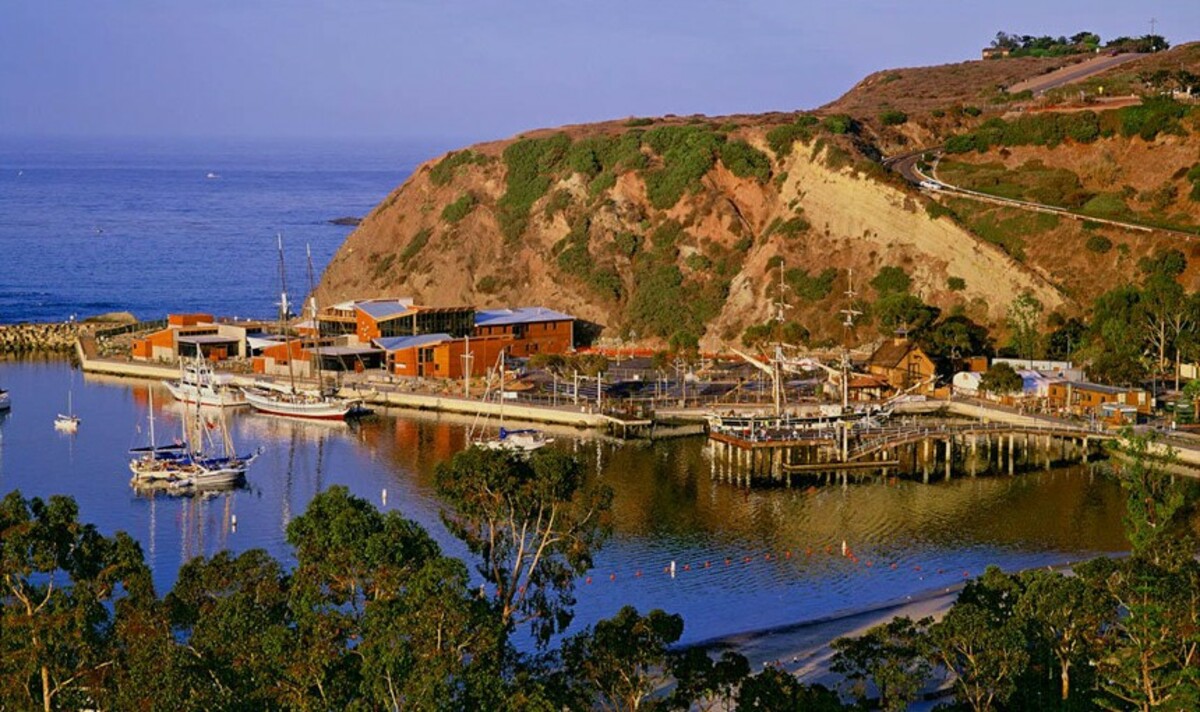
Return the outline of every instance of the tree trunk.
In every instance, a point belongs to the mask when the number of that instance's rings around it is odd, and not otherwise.
[[[48,666],[43,665],[41,668],[41,677],[43,697],[43,706],[44,712],[51,712],[51,696],[49,672]]]
[[[1068,699],[1070,690],[1069,667],[1069,662],[1063,662],[1061,674],[1061,698],[1064,702]]]

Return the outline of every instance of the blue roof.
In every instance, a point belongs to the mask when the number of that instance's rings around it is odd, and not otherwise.
[[[412,306],[411,302],[407,300],[382,300],[378,301],[372,301],[356,302],[355,307],[364,312],[373,318],[379,320],[405,313],[411,310]]]
[[[449,334],[440,333],[411,336],[401,336],[372,339],[374,344],[385,351],[392,351],[436,344],[453,339]]]
[[[521,307],[514,309],[478,310],[475,316],[475,326],[491,326],[538,323],[556,321],[573,321],[576,317],[543,307]]]

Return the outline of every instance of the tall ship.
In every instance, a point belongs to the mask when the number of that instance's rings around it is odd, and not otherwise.
[[[248,469],[262,450],[246,455],[236,453],[223,411],[215,421],[202,419],[198,403],[194,415],[184,410],[185,430],[188,434],[188,443],[181,440],[171,444],[159,445],[155,439],[153,394],[151,390],[148,413],[150,438],[149,446],[131,449],[132,458],[129,465],[135,485],[150,483],[162,483],[175,490],[186,490],[208,486],[225,486],[239,484],[244,479]]]
[[[321,386],[319,340],[319,333],[315,342],[317,370],[317,387],[312,389],[297,388],[292,358],[288,357],[288,382],[284,384],[262,381],[242,389],[246,400],[255,410],[269,415],[322,420],[344,420],[355,408],[357,402],[326,393]],[[287,343],[287,321],[289,310],[281,235],[277,236],[281,291],[279,315],[279,327]],[[309,302],[313,323],[317,323],[317,306],[315,298],[310,296]],[[312,270],[310,250],[308,267],[311,294]]]
[[[219,408],[244,406],[248,404],[245,394],[234,384],[230,374],[217,374],[210,364],[198,355],[191,363],[181,359],[179,380],[165,381],[164,385],[174,398],[184,403]]]

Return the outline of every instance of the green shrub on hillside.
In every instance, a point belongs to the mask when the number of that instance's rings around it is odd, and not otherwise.
[[[966,283],[963,278],[955,276],[950,276],[947,280],[947,288],[952,291],[963,291],[966,287]]]
[[[639,117],[637,118],[632,118],[626,121],[625,125],[629,127],[638,127],[650,125],[656,121],[653,118]]]
[[[791,154],[793,146],[796,141],[807,143],[812,139],[814,127],[819,123],[815,117],[805,114],[800,114],[793,123],[777,126],[767,132],[766,137],[769,146],[778,159],[782,159]]]
[[[1188,181],[1192,183],[1192,188],[1189,194],[1189,199],[1195,202],[1200,202],[1200,163],[1194,165],[1186,172],[1185,176]]]
[[[771,171],[771,164],[768,156],[741,139],[722,144],[719,149],[719,154],[722,164],[736,176],[740,178],[753,178],[761,182],[765,182],[769,179]]]
[[[1138,136],[1147,141],[1154,140],[1159,133],[1184,134],[1184,130],[1179,120],[1191,113],[1190,107],[1175,101],[1169,96],[1144,97],[1141,105],[1126,107],[1119,110],[1120,126],[1121,135],[1127,137]]]
[[[1109,252],[1112,248],[1113,244],[1110,239],[1102,235],[1090,235],[1085,244],[1088,250],[1101,254]]]
[[[817,302],[827,297],[832,290],[833,284],[838,274],[838,269],[830,267],[825,269],[818,275],[810,275],[808,271],[797,268],[786,270],[784,276],[785,282],[799,298],[809,302]]]
[[[633,257],[638,251],[641,245],[642,237],[630,232],[620,232],[613,238],[613,243],[618,253],[626,257]]]
[[[446,205],[441,214],[442,218],[451,224],[455,224],[467,216],[474,208],[477,203],[475,196],[469,192],[464,194],[452,203]]]
[[[831,133],[838,134],[858,133],[858,124],[851,116],[844,114],[835,114],[827,117],[823,120],[822,124],[825,129]]]
[[[449,153],[430,170],[429,177],[433,185],[443,186],[449,183],[453,178],[458,168],[471,164],[481,164],[487,161],[487,157],[468,150],[463,150]]]
[[[401,261],[407,263],[418,254],[425,246],[432,235],[432,230],[429,228],[422,228],[410,239],[409,243],[403,251],[400,257]]]
[[[889,265],[881,268],[875,277],[871,280],[870,285],[881,295],[897,293],[906,293],[912,285],[912,279],[903,268]]]
[[[717,151],[725,138],[701,126],[663,126],[648,131],[644,136],[646,142],[662,159],[663,167],[646,172],[644,177],[650,202],[656,209],[665,210],[674,206],[686,191],[699,190],[701,180],[714,165]]]
[[[908,116],[905,112],[897,110],[887,110],[880,114],[880,120],[883,125],[888,126],[892,126],[904,124],[908,121]]]
[[[572,141],[566,134],[560,133],[544,139],[522,139],[508,146],[503,153],[503,159],[506,166],[506,192],[497,203],[497,216],[501,230],[507,240],[511,242],[518,240],[525,230],[532,205],[546,193],[552,183],[552,176],[561,169]]]

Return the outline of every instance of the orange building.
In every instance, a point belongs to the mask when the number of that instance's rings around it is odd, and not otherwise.
[[[1100,413],[1104,406],[1109,404],[1134,407],[1139,414],[1148,415],[1153,411],[1153,399],[1147,391],[1139,388],[1117,387],[1091,383],[1072,381],[1060,381],[1049,384],[1048,403],[1050,407],[1077,414]]]
[[[539,353],[559,354],[571,351],[574,346],[574,334],[573,329],[575,317],[543,307],[524,307],[513,309],[480,310],[475,313],[474,338],[509,337],[513,342],[508,354],[515,357],[526,357]]]
[[[354,335],[360,343],[366,344],[380,338],[384,338],[444,333],[456,338],[470,335],[474,320],[474,309],[470,307],[428,307],[415,305],[411,298],[388,298],[339,303],[323,310],[319,317],[319,331],[322,336],[331,337]]]
[[[403,337],[392,337],[375,339],[374,344],[385,351],[388,372],[400,376],[460,379],[469,365],[471,376],[482,377],[498,361],[500,352],[509,349],[513,344],[511,338],[501,336],[464,339],[454,339],[446,333]]]
[[[898,336],[880,346],[871,356],[867,364],[869,373],[884,378],[894,390],[903,391],[922,384],[914,393],[929,395],[933,394],[935,387],[933,378],[936,372],[935,364],[929,356],[915,343],[902,336]]]

